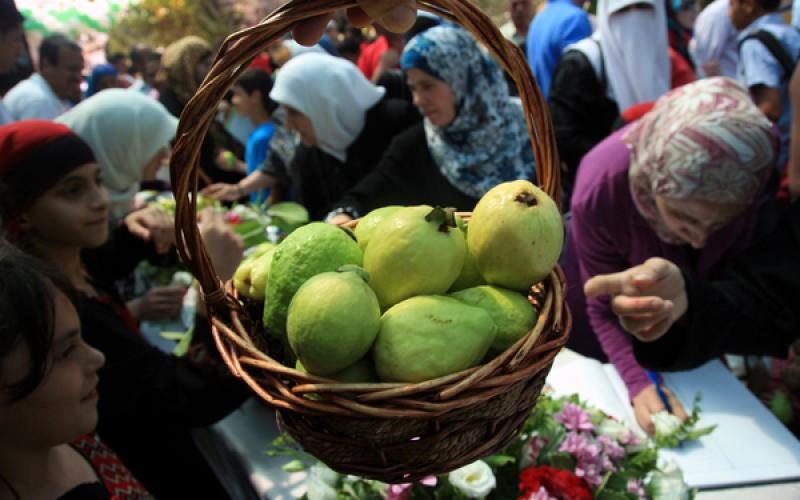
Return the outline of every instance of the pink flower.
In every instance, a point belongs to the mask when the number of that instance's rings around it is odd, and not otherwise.
[[[631,429],[627,429],[620,434],[619,439],[620,444],[624,446],[637,446],[641,444],[641,440]]]
[[[406,500],[410,499],[411,493],[411,489],[413,485],[410,483],[405,483],[401,484],[392,484],[388,486],[386,500]]]
[[[531,462],[535,464],[541,451],[548,445],[548,440],[542,437],[538,436],[533,436],[529,442],[529,458]]]
[[[646,493],[643,487],[641,479],[629,478],[627,485],[627,491],[631,493],[636,494],[639,498],[639,499],[643,500],[647,498]]]
[[[591,421],[590,415],[586,412],[578,405],[573,403],[567,402],[562,407],[562,411],[558,413],[553,417],[560,422],[568,429],[575,432],[586,431],[591,431],[595,428]]]
[[[616,462],[624,458],[625,454],[624,448],[617,443],[615,439],[605,435],[602,435],[597,438],[597,441],[600,445],[603,451],[611,460]]]
[[[386,500],[407,500],[411,498],[413,483],[403,483],[401,484],[392,484],[388,486]],[[430,475],[420,480],[418,484],[430,487],[436,487],[438,480],[435,475]]]
[[[544,486],[541,486],[538,491],[530,494],[523,500],[557,500],[556,497],[552,497],[548,492]]]

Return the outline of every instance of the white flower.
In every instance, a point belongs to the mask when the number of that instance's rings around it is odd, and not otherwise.
[[[484,497],[496,487],[496,480],[490,466],[481,460],[475,462],[453,471],[448,475],[448,479],[451,484],[469,498],[480,498]]]
[[[666,411],[662,411],[650,416],[655,426],[656,433],[665,436],[669,436],[679,428],[682,424],[682,422],[680,418]]]
[[[660,467],[658,471],[652,473],[650,480],[650,484],[655,500],[687,500],[689,497],[689,490],[688,485],[684,482],[682,472],[675,462],[671,461],[667,461]]]
[[[609,436],[618,441],[620,440],[623,435],[629,428],[621,422],[614,419],[606,418],[597,425],[597,433]]]

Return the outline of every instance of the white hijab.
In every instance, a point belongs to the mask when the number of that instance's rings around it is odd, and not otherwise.
[[[598,32],[602,48],[608,80],[613,89],[621,113],[635,104],[656,100],[670,90],[671,82],[671,73],[668,49],[667,24],[664,0],[599,0],[597,11]],[[652,9],[645,10],[635,9],[616,14],[619,10],[636,3],[647,3],[652,5]]]
[[[132,200],[139,188],[144,168],[163,147],[168,147],[176,132],[178,121],[158,102],[138,92],[120,89],[107,89],[87,99],[56,119],[68,127],[89,144],[96,158],[112,201],[112,218],[119,218],[130,210]]]
[[[364,77],[358,68],[349,61],[325,54],[307,53],[287,62],[278,73],[270,96],[274,101],[298,110],[309,118],[313,126],[318,148],[342,162],[346,161],[346,150],[356,139],[363,130],[367,111],[383,98],[386,89],[376,86]]]

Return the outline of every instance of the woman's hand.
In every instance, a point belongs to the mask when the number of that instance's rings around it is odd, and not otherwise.
[[[146,320],[151,321],[156,321],[176,318],[180,313],[187,288],[180,286],[170,286],[168,287],[158,287],[148,290],[146,294],[141,297],[132,300],[127,303],[128,308],[134,318],[140,321]]]
[[[398,33],[403,33],[412,27],[416,19],[416,0],[358,0],[359,7],[348,9],[347,14],[349,20],[354,26],[361,27],[377,22],[390,31]],[[293,31],[293,37],[298,43],[309,46],[318,42],[324,32],[325,28],[334,15],[320,16],[305,20],[298,24]]]
[[[344,213],[340,213],[327,220],[328,223],[336,225],[340,225],[344,224],[353,220],[352,217]]]
[[[235,201],[243,197],[247,194],[241,188],[238,184],[215,183],[202,190],[201,194],[221,201]]]
[[[634,397],[632,402],[635,416],[640,427],[649,435],[654,435],[655,431],[655,425],[651,417],[660,412],[667,410],[660,398],[655,385],[651,384],[647,386]],[[683,421],[689,417],[683,407],[674,395],[670,390],[662,386],[662,388],[672,408],[672,413]]]
[[[587,297],[610,295],[614,296],[611,305],[623,328],[644,342],[655,341],[665,334],[687,311],[688,303],[683,276],[679,268],[669,261],[661,258],[651,258],[643,264],[618,273],[593,277],[584,285],[584,291]]]
[[[220,278],[224,281],[231,279],[242,259],[244,248],[243,239],[237,234],[225,223],[223,215],[210,208],[206,208],[201,212],[200,217],[199,229],[209,256]]]
[[[157,253],[162,254],[166,253],[175,243],[174,217],[157,207],[148,207],[132,212],[123,219],[123,223],[131,234],[145,241],[152,242],[156,249]]]

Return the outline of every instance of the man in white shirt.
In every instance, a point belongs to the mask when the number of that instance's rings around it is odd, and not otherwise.
[[[67,110],[71,105],[80,101],[81,95],[80,87],[84,62],[81,47],[63,35],[51,35],[43,40],[39,50],[39,73],[35,73],[25,80],[19,83],[7,93],[3,100],[6,108],[14,120],[39,119],[52,120]]]
[[[17,58],[21,55],[23,48],[22,39],[24,18],[17,9],[13,0],[0,0],[0,74],[11,71]],[[0,100],[0,125],[12,122],[13,119]]]

